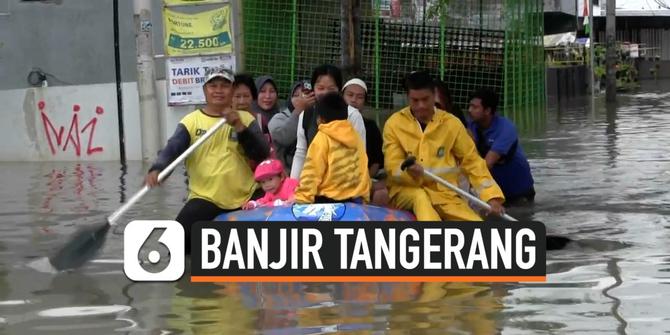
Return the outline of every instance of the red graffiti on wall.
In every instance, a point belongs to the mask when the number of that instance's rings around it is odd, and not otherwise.
[[[97,152],[103,152],[103,148],[99,146],[93,146],[93,141],[95,129],[98,119],[95,115],[80,131],[79,115],[80,107],[77,103],[72,107],[73,114],[70,122],[70,126],[64,141],[62,140],[65,133],[65,126],[60,126],[57,131],[45,110],[46,105],[44,101],[39,101],[38,106],[44,127],[44,132],[48,142],[52,154],[55,155],[58,148],[65,152],[69,147],[73,147],[77,157],[81,157],[81,139],[80,135],[84,135],[88,131],[88,139],[86,149],[86,154],[91,155]],[[103,107],[97,106],[95,111],[96,115],[102,115],[104,111]]]

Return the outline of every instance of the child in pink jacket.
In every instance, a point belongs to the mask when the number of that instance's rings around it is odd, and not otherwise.
[[[262,162],[256,167],[255,174],[255,179],[261,186],[266,193],[263,197],[257,200],[247,202],[242,208],[246,210],[250,210],[260,207],[270,207],[279,206],[290,203],[294,200],[294,192],[298,185],[298,181],[291,178],[287,178],[281,162],[276,159],[269,159]]]

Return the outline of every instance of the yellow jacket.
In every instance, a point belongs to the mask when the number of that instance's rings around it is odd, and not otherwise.
[[[446,204],[458,197],[456,193],[427,177],[423,177],[419,180],[415,180],[406,172],[400,169],[402,162],[409,156],[415,156],[420,165],[454,185],[458,185],[458,175],[460,171],[466,175],[482,200],[487,201],[494,198],[504,198],[503,193],[490,174],[485,161],[479,156],[475,145],[462,124],[456,117],[442,110],[436,109],[433,117],[426,127],[424,132],[408,106],[392,115],[385,124],[383,134],[385,166],[390,177],[388,181],[390,197],[394,197],[402,187],[423,187],[427,192],[433,204]]]
[[[368,161],[363,142],[348,120],[336,120],[328,123],[319,125],[318,131],[307,151],[304,167],[300,176],[300,183],[296,191],[295,198],[297,203],[313,203],[316,196],[324,196],[336,200],[342,200],[361,196],[367,204],[369,197],[371,183],[367,167]]]

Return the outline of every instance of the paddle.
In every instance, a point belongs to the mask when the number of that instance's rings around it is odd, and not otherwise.
[[[53,268],[59,271],[77,268],[94,257],[102,246],[108,231],[113,226],[117,224],[117,220],[146,194],[151,189],[146,184],[142,189],[135,194],[124,204],[109,216],[104,223],[95,226],[85,227],[74,234],[70,241],[63,246],[56,254],[49,258],[49,262]],[[180,164],[194,151],[226,123],[225,118],[221,118],[217,123],[208,130],[199,139],[163,170],[158,174],[158,181],[161,182]]]
[[[424,169],[423,173],[435,181],[447,187],[453,191],[473,202],[485,209],[490,210],[491,206],[482,200],[463,190],[455,186],[431,172]],[[547,235],[546,240],[547,250],[555,250],[564,248],[571,240],[565,237],[559,236]],[[416,162],[416,158],[410,155],[401,165],[401,170],[405,171],[405,170]],[[507,214],[503,213],[501,217],[509,221],[519,221]]]

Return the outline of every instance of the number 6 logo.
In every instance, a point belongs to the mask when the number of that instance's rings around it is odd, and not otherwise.
[[[124,230],[124,272],[129,279],[136,281],[176,281],[184,274],[184,229],[178,222],[165,220],[137,220],[129,223]],[[169,263],[162,271],[156,272],[150,272],[143,268],[139,257],[140,249],[152,245],[146,242],[152,232],[157,229],[165,229],[157,241],[161,246],[169,251],[170,257]],[[151,250],[148,254],[149,263],[155,264],[159,263],[161,259],[160,253],[156,250]]]

